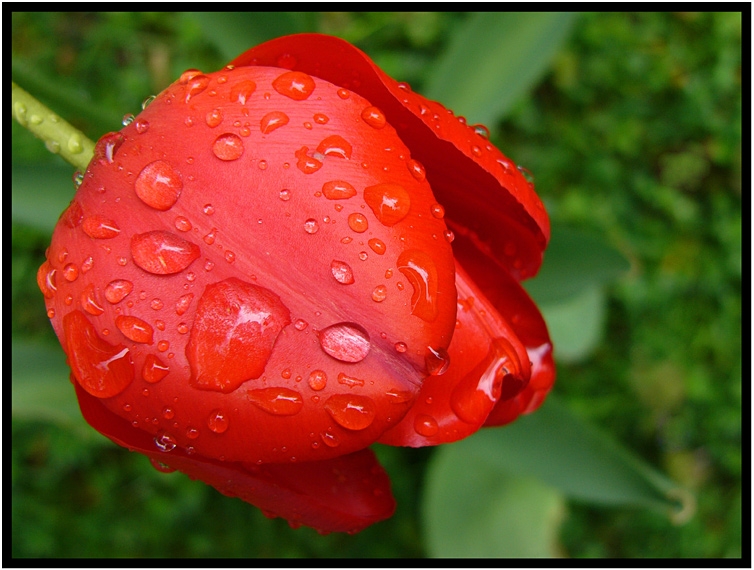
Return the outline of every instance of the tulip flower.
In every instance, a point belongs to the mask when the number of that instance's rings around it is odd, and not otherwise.
[[[92,426],[118,444],[143,453],[161,470],[178,470],[297,525],[304,524],[320,530],[356,532],[391,515],[395,507],[387,476],[368,447],[374,443],[418,447],[456,441],[486,426],[502,425],[536,409],[554,383],[552,346],[542,316],[518,282],[537,273],[549,236],[548,217],[527,176],[489,142],[486,128],[466,125],[465,120],[387,76],[361,51],[338,38],[308,34],[281,38],[253,48],[216,73],[187,70],[122,130],[101,137],[75,197],[59,220],[38,279],[52,324],[67,355],[82,413]]]

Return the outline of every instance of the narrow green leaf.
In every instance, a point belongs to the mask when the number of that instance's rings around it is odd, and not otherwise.
[[[277,37],[305,31],[304,13],[279,12],[195,12],[183,14],[184,16],[193,19],[199,24],[209,40],[213,42],[225,58],[229,60],[239,55],[250,48],[263,42]]]
[[[591,354],[598,344],[601,338],[606,314],[606,297],[603,287],[597,286],[592,286],[579,293],[557,303],[540,304],[539,307],[547,324],[553,344],[556,348],[555,355],[558,362],[576,362],[582,360]]]
[[[68,166],[49,164],[33,166],[12,166],[12,217],[14,221],[27,224],[43,231],[52,232],[60,215],[70,202],[74,194],[74,188],[72,180],[73,168]]]
[[[423,499],[423,521],[427,547],[430,557],[540,558],[557,556],[556,545],[558,530],[565,510],[563,498],[557,491],[534,480],[511,476],[489,462],[469,453],[466,448],[453,444],[438,449],[429,466],[426,490]]]
[[[595,286],[608,284],[629,268],[629,263],[622,255],[599,238],[587,233],[557,225],[553,225],[549,244],[542,267],[537,277],[523,284],[536,303],[546,305],[564,301]]]
[[[65,356],[60,348],[30,341],[13,341],[12,346],[12,413],[14,417],[28,419],[50,421],[85,431],[90,431],[80,413],[74,390],[69,379],[70,370],[65,362]]]
[[[470,123],[492,124],[505,115],[515,101],[533,87],[547,68],[552,58],[566,37],[576,17],[574,13],[534,13],[475,13],[456,31],[448,49],[439,59],[427,83],[426,96],[442,102],[458,114],[466,116]]]
[[[584,423],[550,396],[540,409],[502,429],[494,428],[485,429],[455,445],[464,448],[465,452],[493,464],[502,471],[523,477],[533,477],[565,493],[569,498],[607,505],[626,505],[652,508],[664,512],[676,520],[682,520],[691,515],[695,509],[693,496],[617,443],[606,434]]]

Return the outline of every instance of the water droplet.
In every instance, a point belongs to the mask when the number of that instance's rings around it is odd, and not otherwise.
[[[214,262],[210,260],[206,260],[205,263],[204,267],[206,271],[211,271],[214,267],[215,266]]]
[[[328,200],[341,200],[350,198],[356,195],[356,190],[350,183],[340,180],[332,180],[334,181],[329,181],[323,184],[322,193]]]
[[[350,284],[354,283],[353,273],[351,267],[345,262],[337,260],[333,260],[331,263],[331,271],[334,278],[341,284]]]
[[[63,317],[63,331],[68,353],[68,361],[76,379],[85,391],[98,398],[109,398],[122,392],[133,380],[134,375],[133,366],[129,349],[122,345],[112,345],[99,337],[95,329],[82,311],[74,310]]]
[[[185,99],[185,103],[189,102],[191,98],[199,94],[205,90],[209,84],[210,78],[200,73],[200,74],[195,75],[187,81],[187,89]]]
[[[477,124],[472,127],[476,133],[480,136],[485,139],[489,139],[490,138],[490,134],[489,130],[486,126],[481,124]]]
[[[431,347],[427,347],[427,351],[425,355],[425,363],[428,374],[435,376],[443,375],[447,370],[450,364],[450,358],[446,350],[442,348],[435,349]]]
[[[96,296],[94,284],[88,284],[81,293],[81,304],[85,311],[93,316],[97,316],[102,314],[104,310]]]
[[[383,113],[378,108],[373,106],[369,106],[362,111],[361,116],[365,123],[372,127],[376,129],[382,129],[386,123],[386,119]]]
[[[152,95],[143,100],[143,101],[141,105],[143,110],[156,99],[156,95]]]
[[[47,150],[54,154],[58,154],[60,151],[60,143],[57,141],[52,140],[49,140],[45,141],[45,146]]]
[[[224,254],[224,255],[226,262],[231,263],[235,261],[236,256],[234,252],[230,250],[227,250]]]
[[[14,104],[14,112],[17,120],[21,125],[26,126],[27,122],[27,114],[28,110],[25,104],[19,101]]]
[[[364,199],[367,204],[381,223],[387,226],[392,226],[404,219],[408,215],[411,204],[410,196],[406,190],[400,185],[388,183],[384,183],[365,188],[364,193]]]
[[[308,325],[309,324],[305,321],[301,319],[297,319],[294,324],[294,326],[297,330],[302,331],[306,329]]]
[[[115,322],[117,328],[128,338],[133,341],[138,343],[149,344],[153,344],[153,330],[152,326],[137,317],[120,315],[116,317]]]
[[[310,76],[303,72],[291,71],[283,74],[276,78],[272,83],[273,88],[279,93],[294,100],[299,101],[307,99],[315,89],[315,82]]]
[[[205,121],[209,127],[214,128],[221,124],[223,120],[223,113],[221,109],[215,108],[206,114]]]
[[[47,315],[49,319],[53,319],[54,318],[56,313],[55,312],[54,308],[49,308],[47,311]]]
[[[333,157],[346,159],[350,159],[352,151],[352,145],[342,137],[338,135],[331,135],[321,141],[317,148],[317,152],[327,157]]]
[[[177,325],[177,331],[181,334],[186,334],[189,332],[189,328],[187,323],[183,322],[182,322]]]
[[[186,430],[186,436],[190,439],[197,439],[199,435],[199,431],[196,427],[188,426]]]
[[[84,274],[91,270],[94,264],[94,260],[91,256],[87,256],[84,260],[81,265],[81,272]]]
[[[189,293],[180,297],[176,303],[176,314],[180,316],[184,314],[188,309],[194,297],[194,293]]]
[[[327,412],[338,424],[347,429],[355,431],[366,429],[372,424],[376,416],[376,406],[373,400],[366,396],[347,394],[335,394],[325,402],[324,407]]]
[[[318,333],[320,345],[325,353],[338,360],[352,363],[359,362],[365,358],[369,352],[370,348],[370,339],[368,333],[360,326],[355,323],[349,322],[342,322],[329,326]]]
[[[216,237],[217,228],[212,228],[203,238],[204,242],[208,245],[210,245],[214,244]]]
[[[517,168],[521,174],[522,174],[529,184],[533,185],[535,180],[533,174],[526,168],[522,166],[518,165],[517,164]]]
[[[282,416],[289,416],[297,414],[303,406],[303,398],[301,394],[293,390],[281,387],[272,387],[263,389],[249,390],[248,395],[250,401],[263,410],[271,414]]]
[[[480,147],[476,145],[472,145],[470,150],[471,150],[472,155],[477,156],[475,157],[480,157],[482,153]]]
[[[260,129],[263,134],[268,134],[277,129],[289,123],[289,118],[283,111],[273,111],[263,116],[260,122]]]
[[[84,179],[84,175],[81,172],[77,171],[73,174],[73,180],[74,186],[78,191],[78,189],[82,184]]]
[[[177,442],[174,437],[166,433],[161,431],[154,437],[154,441],[157,448],[162,452],[169,452],[176,448]]]
[[[432,214],[435,218],[441,219],[445,216],[445,211],[442,205],[438,204],[435,204],[431,206],[430,210]]]
[[[186,351],[191,370],[190,384],[197,388],[228,393],[236,389],[244,382],[262,375],[278,335],[290,322],[290,314],[277,295],[268,289],[234,278],[230,278],[207,286],[198,303]]]
[[[309,234],[313,234],[317,232],[319,228],[318,222],[312,218],[308,218],[304,223],[304,228],[305,232]]]
[[[365,232],[368,228],[368,222],[366,217],[362,213],[355,213],[349,214],[348,219],[348,225],[354,232],[361,233]]]
[[[129,125],[134,121],[135,117],[133,114],[125,114],[122,119],[122,125],[125,127]]]
[[[230,92],[230,102],[239,102],[244,106],[256,89],[256,84],[250,80],[244,80],[232,85]]]
[[[108,133],[102,136],[97,142],[94,149],[94,159],[100,162],[105,162],[111,165],[114,161],[114,157],[125,139],[122,133],[116,132],[118,133]]]
[[[141,234],[136,234],[132,237],[130,247],[132,257],[137,266],[149,273],[157,275],[166,275],[178,273],[190,266],[200,255],[200,250],[198,246],[181,238],[176,235],[166,231],[157,230]]]
[[[379,285],[374,288],[371,296],[374,302],[380,302],[384,301],[387,295],[387,287],[384,285]]]
[[[455,238],[454,233],[450,230],[446,230],[442,233],[444,237],[448,243],[452,243],[453,242]]]
[[[138,119],[135,123],[135,127],[136,131],[140,134],[143,134],[148,131],[150,125],[149,122],[143,119]]]
[[[215,210],[213,205],[211,204],[205,204],[203,207],[203,211],[205,215],[213,215]]]
[[[212,151],[216,157],[224,161],[231,161],[236,160],[241,157],[244,152],[244,147],[242,139],[236,135],[229,132],[218,137],[213,144]]]
[[[164,307],[163,301],[158,298],[154,298],[150,303],[150,307],[154,310],[160,310]]]
[[[165,406],[162,411],[163,418],[167,420],[171,420],[175,416],[175,412],[172,408]]]
[[[420,182],[425,180],[426,176],[426,171],[422,164],[415,160],[411,159],[406,162],[409,171],[415,179]]]
[[[134,188],[137,195],[145,204],[157,210],[165,211],[171,208],[177,201],[183,188],[183,184],[180,176],[169,163],[158,159],[143,168],[134,183]]]
[[[62,272],[64,277],[67,281],[72,282],[77,279],[79,274],[79,269],[74,263],[70,263],[65,265]]]
[[[329,121],[329,117],[327,115],[320,113],[315,113],[313,116],[315,123],[320,124],[325,124]]]
[[[130,294],[133,288],[133,283],[127,280],[117,279],[109,282],[105,289],[105,299],[112,304],[117,304]]]
[[[172,467],[153,458],[149,458],[151,465],[158,471],[162,473],[169,474],[174,472],[178,469]]]
[[[297,159],[297,166],[303,173],[308,174],[316,172],[323,166],[322,162],[312,157],[308,156],[308,147],[304,146],[294,153]]]
[[[328,431],[329,432],[321,432],[320,436],[324,444],[329,447],[333,448],[337,447],[340,443],[340,439],[337,435],[333,433]]]
[[[406,343],[402,342],[396,342],[394,346],[395,350],[400,353],[404,353],[407,351],[407,347]]]
[[[327,376],[325,372],[321,370],[313,370],[309,376],[308,383],[311,389],[315,391],[319,391],[325,388],[327,383]]]
[[[210,430],[218,434],[224,433],[229,428],[229,420],[226,414],[221,409],[214,409],[207,418],[207,424]]]
[[[174,221],[174,224],[177,230],[184,232],[187,232],[191,230],[193,226],[189,220],[183,216],[177,216]]]
[[[418,414],[414,420],[414,430],[420,435],[427,437],[432,437],[438,432],[439,428],[436,420],[431,416],[424,414]]]
[[[158,357],[153,354],[148,354],[145,359],[142,369],[142,376],[145,381],[149,383],[156,383],[163,379],[171,371]]]
[[[286,201],[290,200],[291,196],[291,191],[288,189],[281,189],[279,193],[279,197],[282,201]]]
[[[165,340],[162,340],[158,342],[157,347],[158,351],[163,352],[167,351],[169,348],[169,342]]]
[[[425,252],[415,249],[403,251],[397,261],[398,269],[406,276],[413,288],[411,313],[428,322],[432,322],[437,318],[438,312],[437,302],[438,286],[438,277],[436,267],[431,257]]]
[[[345,375],[347,374],[340,372],[337,377],[338,383],[345,385],[349,387],[359,386],[360,387],[364,385],[365,381],[362,379],[351,376]]]
[[[121,230],[115,221],[101,216],[89,216],[83,220],[82,229],[88,236],[94,239],[111,239],[116,237],[119,235]]]

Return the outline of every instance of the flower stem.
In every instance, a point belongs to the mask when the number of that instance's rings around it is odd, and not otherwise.
[[[93,155],[94,143],[80,131],[54,113],[28,93],[12,82],[12,94],[13,114],[19,124],[26,128],[43,141],[48,150],[59,155],[72,165],[81,171],[85,171]]]

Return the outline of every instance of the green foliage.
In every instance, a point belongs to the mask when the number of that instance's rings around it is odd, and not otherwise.
[[[273,35],[305,31],[331,32],[357,44],[391,75],[453,106],[459,114],[487,119],[495,144],[533,173],[553,219],[553,236],[540,279],[530,283],[531,294],[541,303],[557,344],[559,398],[577,415],[596,424],[697,497],[698,513],[682,527],[651,511],[597,508],[579,501],[564,503],[561,494],[533,479],[478,459],[452,458],[457,448],[409,450],[378,446],[376,452],[390,473],[399,507],[394,517],[355,536],[326,535],[265,519],[259,511],[178,474],[158,474],[141,455],[125,453],[88,429],[48,423],[44,403],[70,387],[55,359],[60,358],[35,280],[57,214],[73,195],[72,170],[15,122],[12,126],[13,171],[12,290],[13,380],[11,547],[13,557],[137,556],[302,557],[465,555],[563,555],[575,557],[736,557],[741,555],[741,453],[742,361],[741,338],[742,229],[741,138],[741,13],[643,13],[584,14],[575,19],[568,41],[559,48],[519,44],[501,64],[532,53],[518,93],[491,103],[490,93],[462,94],[452,103],[441,91],[451,91],[453,74],[470,79],[481,66],[451,64],[469,58],[467,35],[480,45],[505,46],[510,34],[495,35],[495,17],[450,13],[336,13],[213,15],[150,13],[12,13],[12,78],[93,139],[119,127],[122,115],[137,112],[146,96],[161,91],[186,68],[217,69],[238,52]],[[484,493],[458,494],[443,513],[419,506],[421,494],[446,494],[464,476]],[[496,441],[538,419],[537,413],[510,427],[480,434]],[[456,533],[437,528],[450,518],[462,525]],[[70,399],[60,399],[59,415],[71,417]],[[548,68],[536,54],[556,52]],[[533,91],[537,68],[548,72]],[[573,238],[573,227],[596,238]]]

